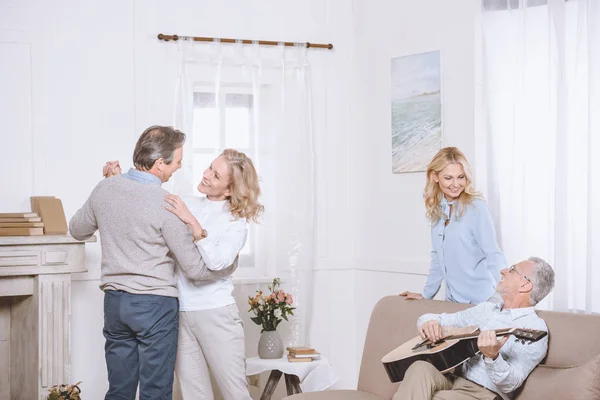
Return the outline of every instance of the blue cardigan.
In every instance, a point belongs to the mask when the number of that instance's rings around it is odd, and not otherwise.
[[[495,227],[485,200],[475,199],[472,204],[467,206],[463,215],[459,218],[455,218],[456,212],[452,212],[451,222],[446,226],[444,217],[431,225],[431,238],[432,242],[431,261],[429,275],[422,294],[424,298],[432,299],[439,290],[442,280],[446,279],[446,300],[455,302],[476,304],[486,301],[495,293],[495,289],[500,277],[500,270],[507,267],[506,260],[498,245]],[[441,203],[442,210],[447,216],[449,212],[449,204],[444,197]]]

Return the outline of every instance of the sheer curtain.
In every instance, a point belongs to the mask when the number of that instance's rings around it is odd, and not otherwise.
[[[248,265],[241,265],[236,274],[242,272],[246,276],[272,279],[277,276],[283,279],[282,288],[294,295],[295,316],[290,318],[291,335],[287,344],[307,345],[310,319],[307,311],[311,309],[314,264],[315,190],[314,152],[309,69],[307,49],[301,46],[291,47],[279,46],[268,48],[254,44],[250,45],[211,43],[206,45],[183,40],[180,45],[180,70],[175,99],[174,124],[185,132],[192,132],[184,148],[184,159],[182,170],[175,176],[173,191],[179,194],[192,194],[198,182],[194,182],[195,171],[203,170],[207,165],[198,166],[198,149],[208,147],[210,129],[219,130],[222,123],[229,124],[224,137],[215,144],[217,153],[229,146],[229,135],[240,136],[235,130],[242,127],[242,122],[220,114],[232,110],[215,107],[214,125],[199,125],[193,110],[198,106],[198,92],[212,92],[215,97],[208,100],[215,104],[223,104],[219,99],[234,92],[243,92],[249,99],[251,114],[249,118],[251,136],[241,150],[251,156],[259,173],[262,192],[261,201],[266,207],[262,223],[254,225],[252,239],[252,262]]]
[[[482,132],[476,136],[478,185],[484,189],[496,219],[500,239],[508,260],[515,262],[530,256],[539,256],[550,262],[556,273],[556,286],[552,295],[541,304],[541,308],[600,312],[600,184],[600,2],[596,0],[482,0],[481,28],[482,32]]]

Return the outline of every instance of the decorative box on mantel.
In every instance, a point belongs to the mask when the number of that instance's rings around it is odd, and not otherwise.
[[[9,398],[15,400],[47,399],[49,387],[57,384],[70,383],[71,352],[70,347],[71,305],[71,273],[85,272],[85,243],[77,240],[68,235],[44,235],[38,236],[0,237],[0,392],[3,398],[10,392]],[[95,242],[97,238],[93,237],[85,242]]]

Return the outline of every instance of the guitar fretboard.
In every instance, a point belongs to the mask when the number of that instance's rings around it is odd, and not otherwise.
[[[451,335],[443,338],[442,340],[448,340],[467,339],[476,338],[480,335],[480,331],[479,329],[471,333],[455,335]],[[508,334],[511,334],[511,328],[506,328],[504,329],[495,330],[496,336],[504,336]]]
[[[425,345],[435,345],[443,342],[444,341],[451,340],[474,339],[478,337],[480,333],[480,329],[476,329],[478,330],[469,333],[453,335],[450,335],[444,338],[437,342],[433,343],[428,339],[424,339],[424,340],[413,347],[413,350]],[[512,328],[507,328],[503,329],[495,330],[496,336],[504,336],[508,335],[512,333]]]

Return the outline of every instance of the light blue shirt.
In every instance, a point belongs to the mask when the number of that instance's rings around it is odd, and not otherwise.
[[[521,386],[527,377],[546,355],[548,346],[548,336],[530,344],[524,344],[517,342],[515,337],[511,336],[507,342],[500,348],[500,354],[495,360],[479,355],[474,356],[462,365],[462,377],[479,384],[498,394],[505,400],[511,399],[514,391]],[[431,320],[437,320],[443,327],[450,326],[462,327],[477,326],[482,330],[495,330],[512,327],[548,331],[546,323],[537,316],[533,307],[510,309],[502,309],[503,304],[496,304],[485,302],[463,311],[451,314],[426,314],[420,317],[417,324],[418,329],[424,323]]]
[[[123,177],[130,179],[137,182],[145,184],[158,185],[162,185],[161,179],[154,175],[148,172],[142,171],[132,168],[130,168],[127,173],[123,174]]]
[[[431,260],[429,275],[422,294],[427,299],[433,298],[439,290],[442,280],[446,280],[446,300],[456,302],[477,304],[488,300],[495,293],[495,289],[500,277],[500,271],[507,267],[507,262],[498,245],[494,224],[485,201],[476,198],[472,204],[468,205],[463,215],[457,219],[457,210],[453,207],[451,221],[446,227],[444,217],[431,225],[431,239],[432,243]],[[444,197],[441,204],[443,214],[449,215],[449,204]]]

